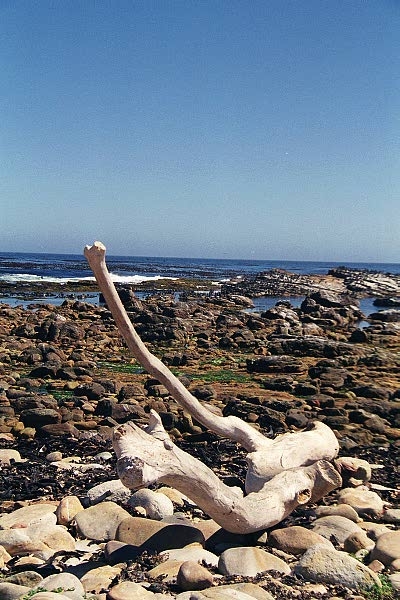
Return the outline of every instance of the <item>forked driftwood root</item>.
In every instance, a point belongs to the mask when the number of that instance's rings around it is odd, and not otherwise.
[[[100,242],[96,242],[91,246],[86,246],[84,252],[118,328],[132,354],[145,369],[165,386],[173,398],[199,422],[219,435],[237,442],[247,450],[248,473],[246,479],[246,497],[239,489],[226,487],[209,468],[174,446],[166,433],[157,414],[152,412],[149,427],[145,431],[130,423],[117,427],[114,434],[114,448],[118,457],[118,471],[121,479],[127,487],[134,489],[159,481],[172,485],[190,497],[222,526],[230,531],[243,533],[267,528],[285,518],[295,507],[312,499],[317,499],[341,484],[340,475],[329,462],[337,455],[339,447],[335,436],[331,429],[322,423],[316,422],[308,431],[284,434],[273,440],[267,438],[249,424],[234,416],[221,417],[206,409],[185,387],[158,358],[149,351],[136,332],[120,300],[105,263],[105,246]]]

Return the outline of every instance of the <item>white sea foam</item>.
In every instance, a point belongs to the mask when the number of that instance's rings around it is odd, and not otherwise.
[[[0,276],[0,281],[11,283],[55,283],[62,284],[85,281],[95,281],[94,276],[82,277],[60,277],[42,276],[27,274],[5,274]],[[154,276],[132,275],[127,276],[110,273],[112,281],[116,283],[133,284],[149,281],[156,281],[163,279],[175,280],[178,278],[170,277]]]

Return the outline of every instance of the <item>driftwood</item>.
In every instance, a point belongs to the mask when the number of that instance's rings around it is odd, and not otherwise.
[[[227,530],[237,533],[246,533],[267,528],[279,522],[298,506],[311,500],[315,501],[342,483],[339,473],[330,463],[337,455],[339,446],[332,429],[317,421],[310,429],[303,432],[284,434],[273,440],[267,438],[249,424],[234,416],[223,417],[216,415],[204,407],[185,387],[158,358],[149,351],[136,332],[124,308],[109,274],[105,262],[105,246],[100,242],[95,242],[92,247],[87,245],[84,252],[118,328],[131,352],[146,371],[162,383],[176,401],[200,423],[219,435],[237,442],[247,450],[248,473],[246,479],[246,497],[239,489],[226,486],[203,464],[175,446],[166,433],[157,414],[152,411],[148,427],[144,431],[132,423],[116,426],[113,443],[118,459],[118,474],[124,484],[133,490],[160,481],[175,487],[193,499],[201,509]]]

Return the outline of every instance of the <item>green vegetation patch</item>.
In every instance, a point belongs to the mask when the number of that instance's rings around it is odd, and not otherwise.
[[[96,365],[100,368],[105,369],[112,372],[119,373],[138,374],[142,374],[146,372],[140,365],[136,363],[114,362],[105,361],[101,361]]]

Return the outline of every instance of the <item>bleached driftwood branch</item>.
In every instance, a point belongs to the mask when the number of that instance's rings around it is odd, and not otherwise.
[[[191,498],[199,507],[222,527],[230,532],[244,534],[266,529],[280,522],[298,506],[307,503],[311,498],[314,502],[341,484],[341,477],[329,461],[320,460],[309,466],[283,471],[264,484],[259,491],[251,493],[244,497],[241,489],[229,487],[222,483],[214,473],[202,463],[173,444],[164,429],[158,414],[151,410],[149,425],[144,431],[131,422],[116,427],[114,434],[113,445],[118,458],[117,466],[119,476],[124,485],[131,489],[137,489],[158,482],[173,486]]]
[[[248,451],[248,474],[246,480],[246,492],[262,490],[264,483],[279,473],[289,469],[310,465],[320,460],[331,460],[337,455],[339,447],[336,437],[330,428],[322,423],[315,423],[310,430],[296,433],[283,434],[272,440],[268,439],[249,424],[234,416],[223,417],[214,414],[203,406],[170,371],[163,363],[148,350],[136,332],[122,304],[106,266],[105,259],[105,246],[100,242],[96,242],[91,246],[86,246],[84,252],[119,330],[132,354],[145,369],[165,386],[173,398],[199,422],[219,435],[237,442]]]

